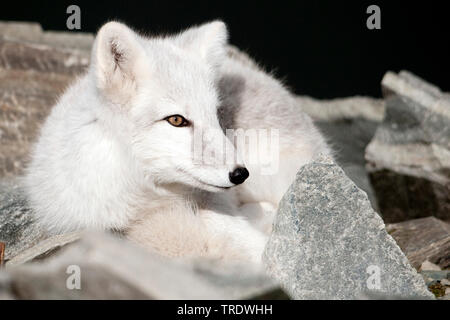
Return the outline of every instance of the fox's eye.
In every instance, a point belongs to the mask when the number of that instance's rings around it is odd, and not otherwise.
[[[190,124],[188,120],[186,120],[183,116],[179,115],[171,115],[173,116],[166,117],[165,120],[167,121],[172,125],[176,127],[184,127],[189,125]]]

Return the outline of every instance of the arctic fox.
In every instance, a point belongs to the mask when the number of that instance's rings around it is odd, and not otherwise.
[[[330,153],[328,146],[308,116],[302,112],[292,95],[276,80],[261,70],[247,57],[227,45],[227,30],[224,22],[214,21],[171,36],[147,38],[138,34],[125,25],[117,22],[109,22],[100,29],[94,42],[90,68],[65,93],[53,109],[42,128],[33,150],[25,179],[29,200],[41,225],[52,234],[84,229],[122,230],[131,240],[162,254],[172,256],[206,256],[220,259],[259,262],[278,203],[300,167],[322,153]],[[264,174],[261,163],[255,163],[252,145],[262,139],[252,140],[247,137],[241,151],[225,129],[274,131],[276,140],[271,142],[276,148],[263,145],[270,165],[275,164],[272,172]],[[199,153],[207,151],[210,162],[198,161],[193,150],[199,141]]]

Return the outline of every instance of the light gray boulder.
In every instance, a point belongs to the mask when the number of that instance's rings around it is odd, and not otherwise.
[[[407,256],[410,262],[417,270],[421,267],[422,263],[428,260],[443,269],[450,268],[450,224],[432,217],[416,219],[393,224],[389,224],[385,227],[389,233],[396,241],[402,250]]]
[[[296,299],[355,299],[378,295],[412,298],[433,298],[432,294],[428,292],[423,280],[412,267],[391,236],[387,233],[382,220],[372,208],[366,194],[362,191],[347,177],[342,169],[329,157],[321,157],[316,161],[301,168],[295,180],[281,201],[273,227],[273,231],[265,250],[264,259],[268,272],[281,283],[290,295]]]
[[[392,223],[417,218],[432,216],[445,220],[450,218],[450,95],[442,92],[438,88],[407,72],[403,71],[398,74],[387,72],[382,82],[383,91],[386,101],[386,111],[384,120],[377,130],[373,139],[366,149],[367,166],[378,201],[381,214],[386,222]]]
[[[32,263],[19,266],[11,266],[0,272],[0,296],[11,297],[15,299],[233,299],[287,297],[276,283],[265,275],[260,268],[247,264],[227,264],[203,259],[193,260],[171,259],[143,249],[120,237],[101,233],[89,233],[83,235],[80,240],[67,246],[58,253],[39,263]],[[79,271],[80,287],[76,288],[77,280],[69,277]]]
[[[38,260],[45,259],[54,254],[67,245],[72,243],[76,241],[80,238],[81,234],[80,232],[73,232],[71,233],[56,235],[51,236],[39,242],[33,246],[22,251],[15,255],[14,257],[10,258],[6,264],[7,267],[11,267]]]

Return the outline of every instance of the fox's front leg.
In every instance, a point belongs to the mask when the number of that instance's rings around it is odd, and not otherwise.
[[[274,218],[277,210],[276,206],[269,202],[260,201],[262,202],[254,202],[242,204],[239,208],[239,214],[247,218],[251,225],[268,236],[271,232]]]
[[[266,241],[266,237],[252,226],[245,218],[223,214],[210,210],[201,210],[195,211],[188,207],[181,206],[162,209],[144,215],[127,229],[126,234],[129,239],[142,246],[166,256],[177,257],[205,257],[227,261],[249,261],[259,264]]]
[[[247,219],[241,216],[234,216],[223,214],[208,210],[200,210],[198,213],[208,231],[209,237],[207,241],[210,255],[219,257],[224,260],[233,260],[250,261],[257,264],[261,264],[261,259],[267,239],[265,235],[254,227]]]

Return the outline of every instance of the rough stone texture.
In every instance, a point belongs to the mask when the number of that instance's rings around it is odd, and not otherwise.
[[[93,39],[92,35],[82,35],[71,33],[63,33],[43,32],[38,24],[0,22],[0,138],[2,143],[0,147],[0,177],[11,177],[21,174],[26,162],[30,147],[36,136],[38,129],[55,103],[58,97],[74,79],[78,75],[84,71],[88,65],[90,56],[89,49]]]
[[[72,77],[65,75],[53,73],[39,73],[34,71],[16,70],[5,70],[0,67],[0,138],[2,143],[0,147],[0,177],[13,177],[22,173],[26,163],[29,150],[36,136],[38,129],[46,117],[50,110],[52,105],[56,102],[58,95],[62,93],[65,87],[72,81]]]
[[[302,109],[313,118],[316,124],[324,135],[329,143],[336,152],[335,157],[338,163],[344,170],[347,175],[354,181],[356,185],[367,193],[373,207],[378,210],[378,204],[365,167],[366,163],[364,155],[367,146],[374,136],[377,127],[382,120],[384,115],[384,101],[380,99],[376,99],[356,96],[356,97],[327,100],[318,100],[307,97],[298,97],[297,100]]]
[[[6,269],[0,273],[0,296],[4,295],[19,299],[237,299],[280,295],[281,289],[261,271],[249,265],[228,265],[206,260],[176,260],[166,258],[140,248],[123,239],[106,234],[92,233],[85,235],[78,241],[63,249],[63,251],[40,263],[33,263]],[[68,276],[66,272],[69,265],[76,265],[80,267],[81,275],[81,290],[68,290],[66,286]]]
[[[52,73],[59,73],[72,75],[76,75],[82,72],[86,68],[89,63],[89,53],[82,51],[57,49],[57,48],[41,44],[32,44],[19,42],[12,40],[5,40],[0,39],[0,68],[8,70],[32,70],[37,72]]]
[[[28,41],[32,42],[40,38],[43,32],[42,28],[41,28],[40,24],[31,22],[26,22],[4,21],[0,21],[0,37],[8,39],[14,39],[22,41]]]
[[[39,229],[34,222],[32,211],[28,206],[22,190],[16,181],[12,181],[6,182],[0,182],[0,240],[6,244],[5,255],[5,260],[7,261],[21,252],[35,245],[46,238],[46,234]]]
[[[394,224],[388,224],[386,228],[389,233],[396,241],[402,250],[407,256],[410,262],[416,269],[420,268],[423,262],[427,260],[436,264],[443,269],[450,268],[450,224],[439,220],[433,217],[417,219]]]
[[[377,196],[381,213],[386,222],[397,222],[420,217],[433,216],[445,220],[450,218],[450,97],[435,87],[407,72],[402,72],[398,75],[388,72],[383,79],[382,84],[386,101],[386,116],[366,150],[367,167],[370,173],[371,180]]]
[[[288,293],[295,299],[353,299],[365,296],[368,291],[373,291],[389,296],[431,298],[431,293],[427,290],[423,280],[412,267],[393,239],[385,230],[383,221],[370,205],[366,194],[358,188],[330,158],[322,157],[315,162],[304,166],[297,175],[295,180],[281,201],[275,222],[273,232],[266,247],[264,257],[269,273],[283,284]],[[380,290],[370,290],[367,283],[372,279],[368,272],[371,265],[380,270]]]

